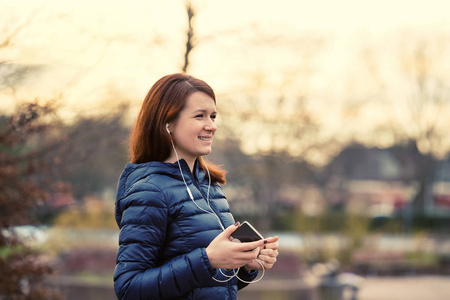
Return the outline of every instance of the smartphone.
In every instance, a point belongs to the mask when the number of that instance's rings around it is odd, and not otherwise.
[[[259,240],[263,239],[263,237],[249,222],[245,221],[231,234],[230,238],[233,240],[237,239],[238,241],[243,242],[250,242]]]

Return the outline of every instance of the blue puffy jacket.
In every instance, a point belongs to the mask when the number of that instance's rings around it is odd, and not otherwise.
[[[210,189],[210,209],[207,204],[206,197],[208,186],[208,178],[204,171],[195,164],[193,175],[185,161],[180,160],[185,179],[198,205],[208,211],[214,210],[219,219],[214,215],[201,210],[190,200],[177,163],[150,162],[139,164],[128,164],[120,177],[117,195],[115,217],[120,228],[119,245],[114,276],[114,287],[118,299],[237,299],[237,290],[247,285],[235,278],[225,283],[216,282],[212,277],[222,280],[226,278],[211,266],[205,250],[212,240],[222,231],[219,220],[225,228],[234,223],[227,201],[221,187],[217,184],[213,184]],[[257,276],[257,271],[246,272],[242,267],[238,275],[242,280],[251,281]]]

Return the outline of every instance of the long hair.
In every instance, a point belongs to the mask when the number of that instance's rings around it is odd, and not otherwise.
[[[171,147],[170,136],[166,130],[165,124],[175,120],[183,108],[188,97],[195,92],[202,92],[208,95],[216,102],[214,91],[206,82],[185,74],[177,73],[175,74],[167,75],[158,80],[150,89],[145,98],[143,103],[134,128],[131,134],[130,139],[129,155],[131,163],[143,163],[153,161],[164,161],[171,155]],[[215,165],[202,159],[197,161],[201,168],[206,171],[205,163],[211,175],[211,180],[222,184],[226,183],[225,175],[226,171]]]

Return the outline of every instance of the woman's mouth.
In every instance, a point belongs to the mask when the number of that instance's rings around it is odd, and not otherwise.
[[[201,140],[206,141],[210,141],[213,139],[210,137],[203,137],[199,136],[198,138]]]

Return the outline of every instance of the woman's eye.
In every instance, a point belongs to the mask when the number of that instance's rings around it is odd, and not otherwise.
[[[196,114],[195,118],[202,118],[204,116],[201,114],[197,115]]]
[[[215,120],[217,116],[216,115],[212,115],[211,118],[213,121]]]

